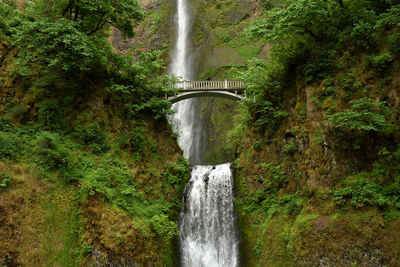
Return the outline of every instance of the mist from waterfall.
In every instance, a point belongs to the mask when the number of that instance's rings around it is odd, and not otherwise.
[[[194,166],[191,179],[185,189],[183,201],[183,208],[180,218],[180,238],[182,265],[186,267],[234,267],[238,265],[238,242],[233,205],[233,179],[229,163],[216,166]],[[196,124],[195,101],[189,99],[174,104],[173,108],[176,112],[170,119],[175,132],[178,133],[178,142],[189,162],[193,164],[198,164],[200,160],[200,139],[202,128]],[[170,68],[170,73],[183,80],[190,80],[194,78],[192,56],[189,52],[190,42],[189,34],[192,21],[186,0],[177,0],[175,20],[176,28],[176,41]]]

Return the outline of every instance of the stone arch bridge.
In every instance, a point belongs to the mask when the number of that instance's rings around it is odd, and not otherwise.
[[[167,98],[171,103],[175,103],[187,99],[199,97],[220,97],[238,101],[245,99],[245,81],[237,81],[225,80],[223,81],[180,81],[175,83],[171,83],[171,87],[178,89],[178,94]]]

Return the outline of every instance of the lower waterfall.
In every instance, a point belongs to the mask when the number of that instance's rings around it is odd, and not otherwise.
[[[192,171],[191,179],[185,189],[183,201],[183,210],[180,221],[182,262],[183,266],[210,267],[234,267],[238,265],[238,245],[233,204],[234,199],[233,192],[233,177],[230,168],[230,164],[224,164],[215,166],[195,166]]]

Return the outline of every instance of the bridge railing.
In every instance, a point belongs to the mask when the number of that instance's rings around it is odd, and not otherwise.
[[[183,91],[188,90],[244,90],[245,88],[245,82],[243,81],[233,81],[229,80],[219,81],[187,81],[183,80],[185,81],[179,81],[175,83],[171,83],[171,87],[173,87]]]

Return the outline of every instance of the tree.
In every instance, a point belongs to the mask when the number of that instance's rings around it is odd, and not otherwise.
[[[94,42],[85,34],[79,31],[77,23],[64,19],[60,19],[54,22],[47,19],[40,19],[36,21],[24,21],[14,32],[13,39],[13,44],[19,48],[19,56],[16,63],[19,68],[19,73],[25,75],[32,75],[31,64],[36,64],[35,70],[42,67],[46,70],[69,72],[77,72],[89,69],[95,57],[96,46]]]
[[[82,31],[89,35],[92,35],[100,31],[105,29],[105,27],[110,25],[120,30],[122,34],[129,37],[133,37],[134,33],[133,29],[137,21],[143,19],[143,12],[137,0],[36,0],[30,7],[32,15],[36,15],[39,11],[42,16],[60,18],[60,17],[77,22],[82,27]]]

